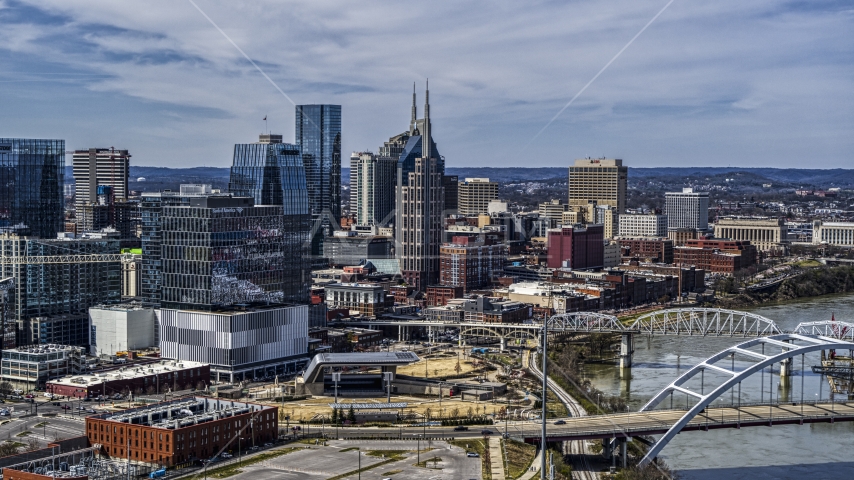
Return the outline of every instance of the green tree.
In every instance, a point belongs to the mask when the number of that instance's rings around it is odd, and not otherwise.
[[[352,405],[351,405],[348,412],[347,416],[347,420],[352,423],[355,423],[356,419],[355,411]]]

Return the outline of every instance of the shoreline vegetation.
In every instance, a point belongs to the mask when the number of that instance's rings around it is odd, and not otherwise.
[[[746,291],[719,297],[715,300],[715,305],[724,308],[734,308],[753,307],[827,295],[836,294],[854,293],[854,266],[824,266],[811,268],[784,280],[775,290],[768,292],[752,292]]]

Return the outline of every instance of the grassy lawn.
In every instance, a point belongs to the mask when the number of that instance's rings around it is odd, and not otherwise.
[[[811,268],[818,267],[823,265],[822,263],[816,260],[810,259],[805,260],[799,261],[794,264],[795,265],[802,268]]]
[[[342,453],[355,450],[359,450],[359,447],[351,447],[347,448],[340,450],[340,453]]]
[[[523,475],[529,468],[536,455],[536,447],[532,445],[507,439],[509,440],[503,440],[507,461],[507,468],[506,475],[514,479]]]
[[[208,470],[207,471],[207,476],[214,478],[225,478],[242,473],[241,467],[247,466],[284,455],[297,450],[303,450],[299,447],[288,447],[267,452],[256,455],[246,460],[232,464]]]
[[[382,473],[382,475],[394,475],[399,473],[403,471],[401,470],[397,469],[399,470],[392,470],[385,472]]]
[[[451,444],[462,448],[467,452],[475,452],[479,454],[482,466],[482,480],[492,480],[491,473],[491,465],[488,456],[488,451],[485,440],[477,439],[465,439],[463,440],[455,440],[448,442]]]
[[[24,431],[17,434],[15,435],[18,437],[24,437],[29,435],[33,432],[28,431]]]
[[[39,423],[33,426],[36,428],[40,428],[45,426],[49,424],[49,422],[45,422],[47,421]]]

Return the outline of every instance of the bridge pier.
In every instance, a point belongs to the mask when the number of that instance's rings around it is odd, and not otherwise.
[[[780,363],[780,383],[782,388],[789,388],[792,374],[792,358],[785,358]],[[791,340],[784,340],[785,343],[791,343]],[[787,349],[783,349],[784,353]]]
[[[634,352],[633,343],[633,333],[623,333],[621,338],[620,357],[620,363],[621,375],[623,374],[623,370],[629,370],[632,365],[632,357]]]
[[[500,339],[500,352],[504,352],[506,348],[506,338],[502,337]]]
[[[627,468],[627,448],[628,438],[623,438],[619,439],[620,453],[622,468]]]

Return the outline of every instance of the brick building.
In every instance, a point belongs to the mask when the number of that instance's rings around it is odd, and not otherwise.
[[[711,273],[731,274],[739,270],[755,265],[757,261],[757,249],[748,241],[739,241],[715,239],[697,239],[686,241],[685,245],[674,249],[674,264],[681,266],[695,266]]]
[[[458,286],[463,288],[464,293],[491,285],[492,281],[502,273],[505,259],[504,246],[494,244],[490,241],[480,241],[464,236],[455,236],[451,243],[443,245],[440,249],[440,284],[445,285]]]
[[[198,387],[202,384],[207,385],[210,380],[210,366],[200,362],[163,360],[157,363],[128,366],[110,371],[91,374],[69,375],[46,383],[46,391],[55,394],[75,398],[92,398],[100,395],[127,394],[163,393],[168,389],[172,391]]]
[[[621,249],[623,257],[647,259],[651,262],[673,264],[673,240],[665,238],[619,238],[618,242]]]
[[[428,286],[427,291],[427,306],[440,306],[447,305],[448,301],[457,298],[462,298],[464,294],[463,288],[460,286],[439,285],[435,286]]]
[[[278,433],[278,407],[204,397],[186,397],[167,402],[125,410],[115,413],[104,413],[87,417],[85,427],[90,443],[102,445],[102,452],[110,457],[166,466],[173,466],[200,459],[208,459],[225,447],[225,451],[238,449],[238,440],[243,442],[241,448],[246,449],[276,440]]]
[[[592,224],[584,226],[577,225],[548,230],[548,254],[547,267],[552,268],[560,268],[564,267],[574,269],[602,268],[604,264],[604,225]]]

